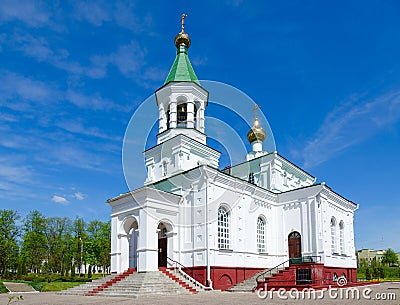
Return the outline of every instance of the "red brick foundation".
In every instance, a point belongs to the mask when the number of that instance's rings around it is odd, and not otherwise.
[[[294,264],[284,270],[281,270],[279,273],[268,280],[268,287],[285,288],[300,287],[301,285],[296,285],[296,269],[300,268],[311,269],[311,273],[312,283],[307,285],[302,285],[305,287],[322,287],[330,285],[335,285],[334,278],[334,274],[335,272],[338,278],[344,274],[349,284],[356,282],[356,268],[327,267],[320,263],[304,263],[300,264]],[[226,290],[239,283],[249,278],[259,272],[265,270],[265,268],[223,267],[225,266],[211,266],[210,276],[213,283],[213,288],[217,290]],[[197,267],[187,268],[194,272],[191,274],[187,273],[206,286],[206,266],[195,266]]]

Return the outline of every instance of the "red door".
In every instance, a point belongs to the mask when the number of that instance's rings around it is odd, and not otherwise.
[[[293,232],[289,234],[288,238],[289,258],[297,258],[301,257],[301,236],[299,232]]]

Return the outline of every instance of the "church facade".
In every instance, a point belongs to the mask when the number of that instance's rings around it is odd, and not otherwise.
[[[120,273],[131,267],[141,272],[180,266],[199,282],[208,287],[225,290],[261,271],[283,263],[294,264],[297,260],[317,263],[319,272],[312,275],[327,279],[343,276],[349,281],[356,278],[356,264],[353,218],[358,205],[341,196],[323,183],[316,184],[314,177],[277,153],[264,151],[263,145],[266,135],[256,116],[247,136],[252,149],[244,158],[245,162],[223,170],[218,169],[221,153],[207,145],[205,114],[208,101],[208,93],[199,82],[188,58],[190,39],[183,27],[175,39],[177,54],[164,85],[155,92],[158,109],[154,108],[159,114],[157,145],[143,152],[147,173],[143,187],[118,196],[107,201],[111,208],[111,272]]]

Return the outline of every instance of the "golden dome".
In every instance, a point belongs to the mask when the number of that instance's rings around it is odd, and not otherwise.
[[[183,44],[188,48],[190,47],[191,41],[189,35],[186,33],[182,32],[176,35],[174,42],[176,47],[179,48],[179,46]]]
[[[265,131],[260,125],[257,117],[256,117],[252,128],[248,131],[247,136],[248,141],[251,143],[257,140],[262,142],[264,141],[266,137],[266,133]]]

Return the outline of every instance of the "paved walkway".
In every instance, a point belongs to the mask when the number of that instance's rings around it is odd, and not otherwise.
[[[387,283],[378,285],[358,287],[360,294],[359,298],[351,297],[351,293],[347,293],[348,297],[346,297],[346,292],[342,289],[342,298],[337,290],[331,291],[337,297],[330,297],[326,291],[324,297],[316,300],[305,298],[292,299],[288,293],[281,296],[274,294],[273,299],[269,297],[265,299],[259,298],[256,293],[243,293],[221,292],[201,293],[194,295],[155,296],[137,299],[133,298],[109,297],[90,297],[67,295],[60,295],[52,293],[23,294],[24,300],[14,304],[23,305],[64,305],[68,304],[87,305],[91,304],[98,305],[106,305],[110,304],[127,305],[135,304],[148,305],[152,304],[173,305],[196,305],[201,304],[236,305],[243,304],[247,305],[286,304],[297,304],[301,305],[314,304],[334,305],[339,304],[364,305],[376,305],[383,304],[398,305],[400,302],[400,283]],[[7,304],[9,294],[0,294],[0,304]],[[395,300],[387,300],[389,296],[391,292],[390,299],[394,296]]]
[[[33,292],[37,292],[33,287],[25,283],[7,282],[3,282],[3,283],[10,292],[11,293],[24,293]]]

